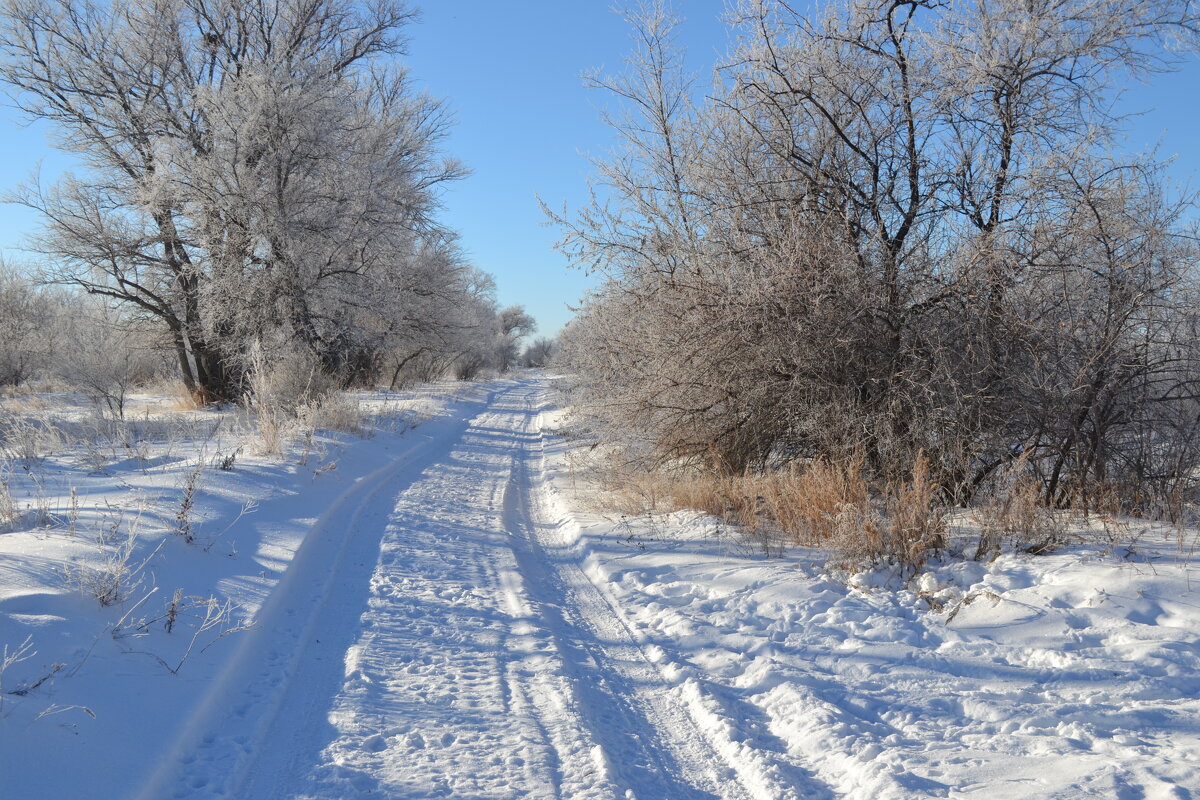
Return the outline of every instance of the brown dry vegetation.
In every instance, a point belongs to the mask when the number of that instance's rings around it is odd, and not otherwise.
[[[912,573],[920,569],[930,555],[944,547],[946,508],[941,504],[937,484],[931,480],[928,461],[922,454],[914,463],[910,480],[874,492],[865,479],[863,457],[858,454],[840,463],[821,458],[804,465],[771,472],[728,475],[696,470],[674,472],[605,470],[603,479],[613,508],[624,513],[695,509],[737,526],[769,550],[771,541],[782,540],[785,544],[829,549],[839,563],[849,567],[890,562]]]

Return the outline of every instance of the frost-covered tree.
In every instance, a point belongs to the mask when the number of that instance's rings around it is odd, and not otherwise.
[[[0,260],[0,386],[18,386],[36,376],[48,366],[55,348],[54,333],[59,314],[55,299],[34,285],[32,281]]]
[[[523,337],[536,331],[536,321],[518,304],[501,309],[496,318],[496,339],[493,356],[494,367],[501,373],[506,372],[518,363],[520,352],[520,342]]]
[[[564,249],[577,264],[606,276],[562,341],[562,353],[575,368],[586,405],[608,431],[651,442],[650,460],[736,472],[814,457],[848,458],[857,452],[880,482],[900,482],[923,452],[945,492],[964,501],[1000,467],[1024,454],[1052,502],[1073,502],[1102,485],[1194,473],[1200,456],[1163,447],[1197,393],[1194,344],[1188,337],[1197,266],[1195,240],[1184,235],[1186,205],[1170,201],[1152,158],[1114,156],[1119,126],[1105,101],[1115,78],[1171,68],[1171,45],[1195,46],[1200,20],[1187,0],[1072,0],[973,2],[850,0],[807,15],[788,3],[759,0],[737,6],[735,48],[703,99],[672,41],[674,21],[663,4],[649,4],[633,17],[639,45],[625,74],[592,80],[623,102],[626,113],[608,116],[625,146],[597,165],[604,191],[564,225]]]
[[[390,303],[373,304],[374,309],[387,311],[387,317],[380,316],[381,332],[379,354],[382,379],[393,387],[412,380],[434,380],[469,362],[474,363],[484,359],[492,343],[495,314],[495,285],[491,276],[466,264],[455,249],[447,249],[441,257],[452,262],[436,270],[437,280],[419,278],[408,284],[382,289],[392,298]],[[467,372],[472,374],[482,366],[481,362]],[[422,263],[438,264],[436,258]]]
[[[255,341],[295,342],[329,373],[353,372],[374,325],[360,307],[362,296],[379,297],[378,287],[412,282],[431,267],[413,263],[445,237],[435,223],[437,185],[462,175],[461,166],[436,154],[447,121],[439,103],[416,90],[394,58],[404,49],[403,29],[413,14],[398,1],[361,4],[340,0],[272,0],[260,4],[219,0],[116,0],[6,0],[0,8],[0,73],[27,115],[52,122],[60,145],[80,156],[86,169],[49,187],[33,183],[16,198],[44,213],[47,226],[34,245],[47,257],[46,279],[120,302],[128,314],[153,321],[170,335],[187,388],[207,397],[239,397],[245,356]]]
[[[114,418],[123,418],[127,396],[136,386],[144,386],[160,373],[162,361],[156,357],[151,344],[153,340],[105,304],[90,298],[73,298],[68,307],[70,314],[64,315],[59,332],[63,346],[54,363],[54,372],[70,386],[83,392]]]
[[[554,354],[556,348],[554,339],[541,337],[532,342],[523,352],[521,358],[522,367],[539,368],[547,366]]]

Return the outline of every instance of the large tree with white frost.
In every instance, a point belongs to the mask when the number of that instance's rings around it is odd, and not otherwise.
[[[243,357],[252,343],[281,342],[306,354],[317,368],[336,373],[375,359],[381,332],[405,329],[433,293],[469,292],[473,275],[435,222],[438,184],[462,176],[462,167],[436,152],[448,121],[440,103],[415,90],[397,61],[412,12],[393,0],[364,4],[335,0],[151,0],[6,0],[0,8],[0,73],[29,117],[51,121],[59,145],[79,156],[84,168],[51,186],[29,185],[16,198],[44,213],[47,224],[33,245],[46,257],[46,279],[112,299],[166,327],[186,386],[202,397],[232,397],[242,391]],[[432,285],[418,278],[432,269],[438,272]]]

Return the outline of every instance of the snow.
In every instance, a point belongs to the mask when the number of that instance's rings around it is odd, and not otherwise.
[[[545,377],[531,377],[358,400],[374,410],[371,438],[320,435],[306,464],[242,455],[232,470],[204,469],[196,499],[197,544],[170,534],[184,479],[199,459],[233,447],[246,432],[227,422],[219,447],[211,436],[163,437],[142,445],[143,455],[88,474],[67,451],[37,466],[40,490],[23,473],[9,476],[20,505],[31,507],[18,530],[0,535],[0,646],[31,638],[38,655],[5,671],[3,689],[31,686],[57,663],[66,664],[25,695],[5,694],[0,709],[0,765],[5,797],[216,798],[488,797],[654,798],[1191,797],[1200,793],[1200,582],[1194,558],[1175,533],[1150,526],[1134,548],[1073,546],[1048,555],[1006,554],[987,564],[948,557],[908,583],[883,568],[851,576],[824,570],[820,554],[799,549],[769,560],[697,512],[615,519],[593,510],[588,486],[570,473],[569,443],[556,436],[564,415]],[[63,565],[92,563],[123,540],[98,548],[93,539],[121,508],[137,506],[117,519],[120,536],[138,523],[132,562],[145,561],[141,585],[105,609],[63,581]],[[129,621],[158,614],[178,586],[189,596],[234,601],[247,630],[206,631],[172,674],[200,620],[197,609],[168,635],[159,621],[144,633]],[[58,522],[47,529],[29,525],[40,502]],[[72,485],[78,497],[77,532],[66,530]],[[222,417],[201,415],[187,423],[199,435]]]

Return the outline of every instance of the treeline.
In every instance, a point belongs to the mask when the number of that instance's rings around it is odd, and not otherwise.
[[[83,391],[114,417],[123,416],[126,396],[132,389],[166,379],[173,371],[159,332],[133,324],[93,297],[36,286],[29,278],[0,264],[0,390],[37,385],[60,385]]]
[[[1110,108],[1115,84],[1171,68],[1171,46],[1194,48],[1199,20],[1187,2],[849,0],[811,17],[782,2],[743,2],[734,16],[733,49],[710,85],[699,86],[671,39],[675,20],[659,5],[632,16],[639,45],[625,74],[594,79],[627,108],[609,117],[625,146],[598,166],[600,188],[592,205],[565,219],[563,248],[577,264],[606,276],[562,341],[562,355],[578,375],[577,392],[598,431],[644,465],[743,476],[808,464],[854,465],[875,487],[902,486],[919,466],[946,503],[969,504],[1016,467],[1050,506],[1114,505],[1144,512],[1192,498],[1200,472],[1197,242],[1192,205],[1167,187],[1163,165],[1152,155],[1120,156],[1120,122]]]
[[[440,187],[466,174],[461,164],[438,153],[449,122],[444,105],[417,89],[398,60],[413,13],[398,2],[357,3],[346,0],[154,0],[5,0],[0,6],[0,74],[29,118],[50,121],[57,145],[79,157],[83,167],[49,187],[34,181],[11,198],[41,212],[46,224],[30,246],[41,255],[39,281],[104,300],[118,328],[144,333],[167,348],[187,389],[201,401],[238,399],[247,394],[252,367],[315,374],[344,385],[400,382],[512,363],[517,339],[533,325],[519,308],[498,310],[492,278],[468,264],[453,235],[437,222]],[[23,369],[0,380],[20,381]]]

